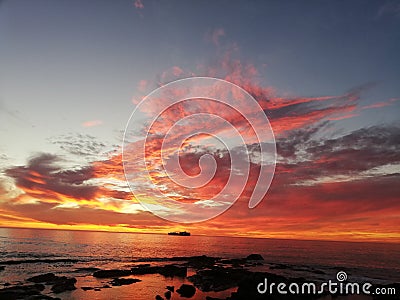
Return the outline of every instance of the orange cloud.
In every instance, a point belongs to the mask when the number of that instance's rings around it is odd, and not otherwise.
[[[103,122],[99,120],[93,120],[91,121],[87,121],[82,123],[82,126],[85,127],[93,127],[98,126],[102,124],[103,124]]]
[[[248,210],[247,203],[259,176],[260,166],[256,159],[257,152],[255,132],[250,123],[237,111],[218,102],[199,99],[179,103],[164,111],[151,127],[149,139],[145,140],[147,165],[153,185],[144,185],[147,169],[135,168],[132,179],[141,193],[152,196],[155,187],[161,187],[169,197],[183,204],[190,203],[213,208],[212,196],[222,191],[228,180],[232,167],[232,158],[240,166],[249,164],[249,178],[242,192],[234,188],[224,196],[241,192],[239,199],[232,208],[213,220],[184,227],[198,234],[233,235],[263,237],[400,241],[398,229],[399,202],[398,175],[388,169],[400,163],[399,130],[395,127],[372,127],[332,137],[322,135],[332,128],[332,121],[355,117],[364,109],[371,109],[390,105],[394,100],[359,107],[363,87],[338,95],[307,97],[281,97],[273,87],[261,85],[257,79],[259,75],[256,67],[233,58],[228,52],[221,60],[210,66],[199,66],[198,75],[220,77],[239,85],[253,96],[269,118],[277,142],[278,160],[275,176],[269,193],[256,209]],[[130,231],[165,232],[181,226],[160,219],[141,208],[125,181],[121,152],[119,148],[115,153],[106,158],[92,161],[86,166],[62,169],[58,155],[41,154],[31,158],[25,166],[9,167],[4,174],[12,179],[20,193],[0,191],[7,200],[0,203],[0,221],[3,226],[26,226],[48,228],[67,228]],[[206,129],[218,135],[228,135],[223,121],[204,119],[189,121],[176,127],[172,139],[179,146],[179,165],[188,176],[195,176],[201,172],[200,158],[207,153],[215,160],[217,168],[209,183],[198,188],[186,188],[173,182],[165,173],[165,167],[177,168],[176,162],[170,159],[177,149],[172,146],[162,148],[165,136],[174,123],[196,113],[216,114],[233,125],[243,138],[252,157],[247,160],[236,153],[241,149],[217,148],[218,143],[210,138],[210,134],[189,135],[195,129]],[[192,73],[175,66],[161,74],[159,80],[161,84]],[[126,144],[124,158],[134,162],[140,158],[141,142]],[[151,114],[165,102],[164,98],[154,99],[142,112]],[[84,127],[101,125],[101,120],[83,122]],[[225,31],[214,31],[214,42],[218,43]],[[198,212],[175,207],[179,213],[190,215]],[[141,80],[137,89],[144,90],[150,82]],[[91,140],[86,150],[102,148]],[[244,106],[243,110],[251,115],[253,108]],[[76,153],[83,155],[73,144],[69,146]],[[210,166],[203,166],[203,172],[211,173]],[[140,0],[137,8],[144,8]],[[234,94],[239,104],[240,95]],[[177,97],[183,91],[175,91]],[[231,91],[218,91],[223,94]]]

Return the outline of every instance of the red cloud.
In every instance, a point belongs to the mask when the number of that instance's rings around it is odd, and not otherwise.
[[[144,7],[143,2],[140,0],[135,0],[134,3],[135,8],[139,9],[143,9]]]

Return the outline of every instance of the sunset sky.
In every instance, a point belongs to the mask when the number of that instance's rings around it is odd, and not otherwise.
[[[0,227],[46,228],[164,233],[173,230],[188,230],[195,234],[311,239],[389,241],[400,242],[400,3],[395,1],[151,1],[0,0]],[[136,200],[125,179],[122,163],[123,134],[129,118],[136,105],[153,90],[175,80],[196,76],[208,76],[223,79],[240,86],[255,98],[268,118],[275,137],[277,158],[275,174],[268,193],[255,209],[248,209],[248,201],[258,177],[259,164],[258,160],[236,161],[240,166],[247,162],[250,170],[248,181],[237,202],[226,212],[208,221],[190,224],[174,223],[155,216]],[[188,141],[179,159],[185,172],[197,174],[200,156],[210,153],[219,168],[208,185],[197,189],[180,188],[161,175],[158,165],[159,141],[152,138],[149,159],[154,182],[177,201],[214,208],[218,202],[209,200],[226,184],[234,153],[215,147],[206,135]],[[173,123],[194,112],[218,113],[235,126],[242,120],[236,112],[223,109],[207,101],[187,102],[170,110],[154,126],[153,130],[167,130]],[[143,184],[143,171],[133,169],[129,177],[148,198],[149,203],[155,204],[151,187]],[[186,122],[185,132],[200,126],[221,133],[218,123],[204,121],[204,123]],[[254,133],[244,127],[240,132],[250,149]],[[146,115],[162,104],[162,100],[141,110]],[[196,212],[177,207],[175,213],[188,215]],[[173,135],[177,140],[184,134],[181,130]],[[229,190],[225,198],[237,192]],[[157,210],[165,208],[157,202]],[[133,125],[139,133],[142,127]]]

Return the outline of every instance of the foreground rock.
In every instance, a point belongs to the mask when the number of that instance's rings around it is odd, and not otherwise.
[[[189,298],[190,298],[194,296],[196,291],[196,288],[192,285],[186,284],[182,284],[180,288],[175,291],[182,297]]]
[[[100,270],[93,273],[93,276],[97,278],[110,278],[119,277],[128,276],[132,274],[130,270],[123,270],[113,269],[111,270]]]
[[[246,259],[249,260],[264,260],[264,258],[259,254],[251,254],[247,256]]]
[[[204,292],[214,291],[215,292],[222,291],[230,288],[237,287],[239,283],[249,272],[249,271],[243,269],[229,268],[225,268],[219,267],[219,268],[200,270],[194,275],[188,277],[189,281],[190,281],[199,289]]]
[[[132,278],[126,278],[128,279],[122,278],[115,278],[109,283],[113,286],[117,286],[128,285],[142,281],[140,279]]]
[[[166,289],[169,291],[174,292],[175,287],[173,286],[166,286]]]
[[[59,278],[53,273],[47,273],[45,274],[38,275],[27,279],[27,281],[37,283],[50,283],[54,282]]]
[[[183,266],[169,265],[165,265],[167,266],[162,267],[158,273],[166,277],[175,277],[173,276],[180,277],[186,277],[187,275],[187,267]]]
[[[67,291],[71,291],[76,289],[75,284],[77,281],[75,278],[59,277],[52,287],[51,290],[55,293],[61,293]]]
[[[164,295],[167,300],[171,299],[172,294],[171,291],[170,292],[169,290],[165,292]]]
[[[57,276],[53,273],[47,273],[45,274],[38,275],[27,279],[27,281],[37,283],[43,283],[47,285],[53,285],[51,289],[54,293],[59,293],[67,291],[71,291],[76,289],[75,284],[78,281],[74,278],[70,278],[65,276]]]
[[[164,266],[160,266],[140,265],[142,266],[138,266],[131,268],[131,274],[135,275],[154,274],[158,274],[162,275],[166,277],[183,277],[183,278],[187,276],[187,267],[185,266],[169,265]]]
[[[24,299],[30,296],[41,295],[41,293],[45,288],[46,287],[42,284],[33,284],[29,285],[21,285],[0,289],[0,299]]]
[[[214,266],[216,262],[217,262],[222,259],[221,258],[215,257],[211,257],[204,255],[200,256],[182,257],[174,257],[169,260],[174,261],[187,261],[186,265],[192,268],[199,269],[206,268]]]

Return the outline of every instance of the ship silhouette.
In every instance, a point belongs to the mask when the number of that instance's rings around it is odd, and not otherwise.
[[[191,235],[190,232],[184,231],[180,232],[169,232],[168,235],[184,236],[189,236]]]

